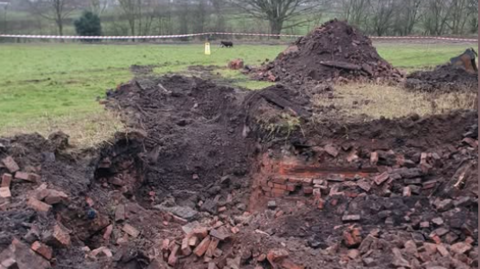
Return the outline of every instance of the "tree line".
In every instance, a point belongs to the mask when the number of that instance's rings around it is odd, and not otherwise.
[[[29,31],[35,32],[35,28],[47,24],[52,25],[51,29],[60,35],[64,35],[66,27],[73,26],[75,20],[80,21],[81,11],[88,11],[88,18],[82,17],[82,25],[90,25],[89,19],[102,24],[103,34],[114,35],[144,35],[194,33],[216,31],[250,32],[304,34],[327,19],[336,18],[343,19],[356,26],[368,34],[380,36],[391,35],[401,36],[406,35],[470,35],[478,32],[478,0],[325,0],[0,0],[0,25],[0,31],[6,32],[19,30],[19,26],[28,25]],[[22,20],[10,20],[9,13],[22,12],[31,16]],[[27,20],[32,24],[24,24]]]

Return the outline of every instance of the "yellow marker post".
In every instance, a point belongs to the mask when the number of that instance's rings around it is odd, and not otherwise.
[[[205,44],[205,55],[211,55],[210,44],[211,43],[207,42]]]

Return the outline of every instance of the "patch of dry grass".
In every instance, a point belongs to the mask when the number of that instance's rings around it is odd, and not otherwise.
[[[459,109],[476,109],[477,103],[477,93],[465,91],[439,94],[441,93],[410,92],[399,86],[392,86],[377,84],[348,84],[346,85],[336,85],[333,94],[333,98],[328,98],[325,96],[319,96],[314,100],[316,105],[329,107],[333,104],[342,116],[358,116],[365,115],[371,118],[377,119],[381,117],[390,118],[399,118],[414,113],[423,116],[435,114],[440,114]]]
[[[17,126],[13,125],[7,129],[0,129],[0,136],[11,136],[21,134],[36,132],[47,138],[53,132],[61,131],[70,136],[69,140],[71,145],[78,148],[86,148],[93,147],[113,137],[116,132],[125,130],[124,126],[121,122],[119,118],[112,113],[107,111],[101,111],[103,112],[79,115],[53,116],[45,114],[43,115],[41,120],[36,121],[29,124],[22,123]]]

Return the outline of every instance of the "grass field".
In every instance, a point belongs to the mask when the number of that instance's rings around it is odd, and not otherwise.
[[[0,135],[9,135],[21,132],[30,132],[37,131],[45,135],[58,129],[64,130],[71,135],[73,142],[84,145],[91,145],[121,128],[121,124],[104,110],[95,99],[104,97],[106,89],[115,88],[118,84],[130,80],[133,76],[129,69],[130,65],[156,65],[154,72],[160,74],[185,71],[191,65],[213,65],[223,67],[233,58],[243,58],[247,64],[257,65],[266,59],[273,59],[286,46],[241,45],[231,49],[222,49],[212,46],[212,55],[205,57],[202,45],[78,45],[72,44],[10,45],[2,44],[0,48],[0,57],[3,61],[0,65]],[[467,45],[441,44],[431,45],[409,44],[388,44],[382,43],[377,46],[380,54],[394,65],[408,71],[430,67],[446,62],[451,57],[462,52],[466,48],[477,44]],[[238,86],[256,89],[268,84],[248,80],[241,74],[227,70],[219,70],[222,75],[239,81]]]

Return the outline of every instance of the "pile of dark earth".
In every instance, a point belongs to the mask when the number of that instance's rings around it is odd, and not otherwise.
[[[257,75],[266,80],[288,82],[295,84],[300,84],[305,81],[335,81],[364,80],[373,81],[371,80],[398,81],[403,79],[403,74],[398,70],[391,66],[388,62],[381,58],[372,44],[371,40],[357,29],[342,21],[332,20],[319,27],[304,37],[301,37],[282,53],[280,53],[276,59],[257,70]]]
[[[418,91],[433,92],[454,92],[463,91],[476,92],[478,89],[478,73],[471,73],[460,67],[449,64],[438,65],[434,70],[428,71],[418,71],[408,75],[405,84],[407,89]]]

